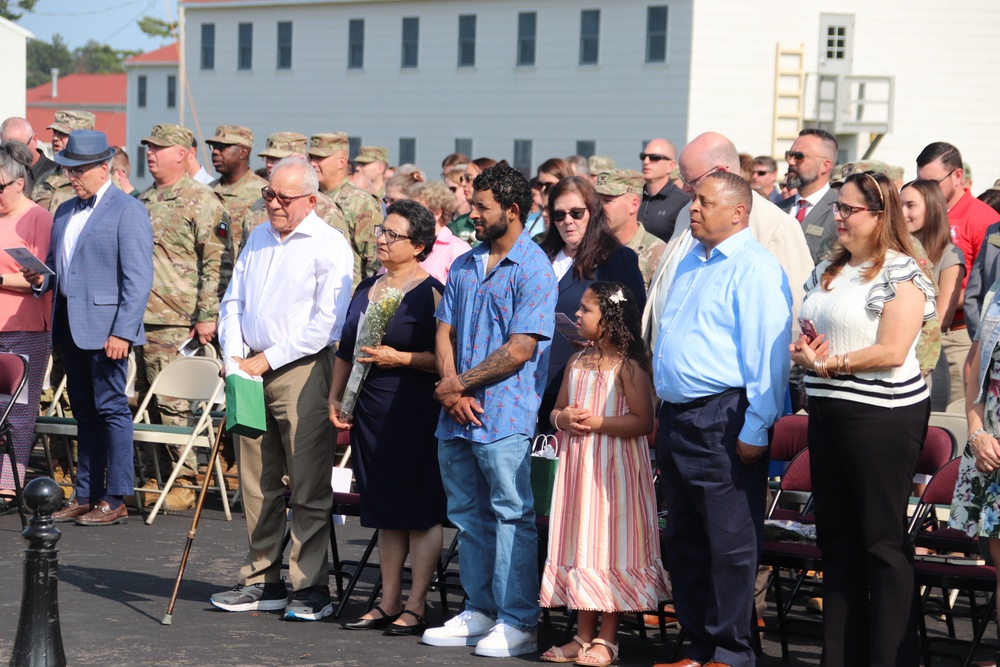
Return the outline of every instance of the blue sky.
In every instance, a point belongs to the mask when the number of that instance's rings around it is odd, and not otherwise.
[[[35,34],[40,39],[50,42],[53,34],[60,34],[71,50],[84,44],[91,39],[108,44],[115,48],[148,51],[159,47],[171,40],[163,38],[149,38],[135,25],[138,19],[146,15],[172,21],[177,19],[177,0],[38,0],[34,12],[26,12],[18,23]]]

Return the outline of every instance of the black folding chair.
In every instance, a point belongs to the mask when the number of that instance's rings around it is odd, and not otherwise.
[[[17,472],[17,464],[12,439],[12,430],[9,418],[12,409],[24,388],[27,381],[28,360],[25,356],[8,352],[0,352],[0,400],[7,396],[7,402],[0,414],[0,441],[2,441],[2,452],[7,455],[14,482],[16,500],[22,527],[27,527],[27,518],[23,500],[23,490],[22,481]]]

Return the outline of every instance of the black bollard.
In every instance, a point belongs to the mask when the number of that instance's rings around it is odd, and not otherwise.
[[[66,663],[59,620],[57,591],[58,579],[58,550],[55,546],[61,535],[50,515],[60,507],[63,498],[62,489],[53,479],[37,478],[26,486],[23,493],[26,507],[33,515],[22,534],[29,547],[25,549],[22,600],[16,637],[10,663],[10,667],[64,667]]]

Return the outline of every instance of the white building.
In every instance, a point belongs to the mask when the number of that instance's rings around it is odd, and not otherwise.
[[[268,133],[347,131],[354,144],[388,145],[392,164],[412,160],[435,176],[442,158],[454,150],[506,160],[529,170],[548,157],[595,153],[612,157],[623,167],[636,167],[644,140],[662,135],[681,147],[698,133],[714,129],[732,138],[742,152],[781,156],[800,127],[820,124],[835,131],[842,142],[842,159],[860,159],[878,137],[872,158],[903,166],[913,178],[915,155],[930,141],[947,140],[957,145],[974,170],[976,194],[1000,176],[1000,134],[990,131],[993,101],[1000,89],[1000,4],[982,0],[947,5],[935,0],[822,0],[810,3],[787,0],[617,0],[614,4],[561,0],[530,3],[517,0],[294,0],[183,0],[179,118],[203,139],[223,122],[251,126],[260,150]],[[133,113],[130,91],[129,123],[144,126],[128,134],[132,147],[155,119]],[[174,109],[163,109],[159,121],[176,121]]]
[[[145,149],[139,142],[148,135],[153,125],[160,123],[177,123],[179,117],[178,94],[178,46],[175,42],[159,49],[124,60],[123,66],[127,74],[128,90],[126,106],[128,122],[126,145],[131,161],[131,181],[137,189],[142,190],[153,184],[145,165]]]
[[[31,32],[4,18],[0,18],[0,62],[4,63],[5,70],[3,76],[4,91],[0,98],[0,120],[13,116],[26,117],[26,41],[35,37]]]

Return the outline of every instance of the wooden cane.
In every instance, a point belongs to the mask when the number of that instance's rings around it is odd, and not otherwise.
[[[215,441],[210,453],[206,473],[201,488],[201,492],[197,500],[191,526],[187,535],[186,542],[172,593],[166,613],[160,624],[167,625],[172,624],[172,614],[187,561],[196,533],[206,495],[210,484],[221,445],[222,435],[225,429],[225,415],[219,425]],[[223,481],[222,494],[227,492],[226,486]]]

